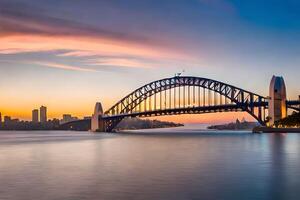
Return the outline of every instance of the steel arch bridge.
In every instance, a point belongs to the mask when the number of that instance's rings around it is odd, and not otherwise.
[[[218,81],[210,79],[190,76],[175,76],[175,77],[158,80],[145,85],[137,89],[123,98],[100,116],[98,120],[102,122],[104,132],[111,132],[124,117],[143,117],[187,114],[196,114],[222,112],[243,111],[247,112],[257,120],[260,124],[265,125],[266,121],[266,110],[268,106],[268,99],[262,96],[246,90]]]

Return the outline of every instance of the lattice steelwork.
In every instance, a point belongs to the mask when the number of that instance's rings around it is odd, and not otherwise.
[[[170,78],[164,79],[152,82],[139,88],[122,99],[113,106],[102,116],[102,120],[104,120],[106,131],[110,131],[125,117],[133,117],[160,116],[164,115],[189,114],[195,113],[195,114],[216,112],[235,111],[245,111],[249,113],[262,124],[265,125],[265,110],[268,104],[266,98],[257,94],[217,81],[205,78],[184,76],[177,76]]]
[[[300,112],[300,100],[295,100],[293,101],[287,101],[287,108],[292,109],[292,110]]]

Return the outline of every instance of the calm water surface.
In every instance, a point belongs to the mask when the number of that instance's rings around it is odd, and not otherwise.
[[[252,134],[248,132],[225,132],[203,131],[182,128],[173,130],[136,132],[129,134],[100,134],[68,132],[0,132],[0,200],[43,200],[47,199],[56,200],[98,199],[103,200],[118,200],[189,199],[254,200],[265,199],[300,199],[300,134]]]

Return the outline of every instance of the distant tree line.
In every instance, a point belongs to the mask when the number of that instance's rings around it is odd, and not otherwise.
[[[169,122],[165,121],[153,120],[146,119],[132,118],[126,118],[121,121],[116,128],[118,130],[128,130],[141,129],[160,128],[164,128],[175,127],[184,126],[183,124],[179,123]]]
[[[258,125],[258,123],[256,122],[248,122],[244,120],[241,122],[237,119],[235,123],[233,122],[225,124],[218,125],[214,125],[207,127],[208,129],[223,130],[248,130],[252,129]]]

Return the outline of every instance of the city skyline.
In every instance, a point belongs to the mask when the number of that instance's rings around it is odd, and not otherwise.
[[[31,120],[26,120],[13,117],[15,116],[4,115],[4,119],[5,118],[9,121],[11,120],[27,122],[39,123],[43,123],[48,122],[48,120],[52,121],[53,119],[54,121],[59,120],[61,124],[69,122],[79,120],[79,118],[76,116],[71,115],[73,114],[65,114],[67,113],[62,114],[62,116],[55,118],[48,118],[48,111],[47,107],[42,105],[39,109],[34,108],[31,113]],[[6,122],[2,120],[2,114],[0,111],[0,120],[1,124],[3,121],[4,123]],[[85,116],[80,119],[89,119],[91,117],[89,116]]]
[[[300,42],[299,3],[295,1],[253,1],[240,4],[234,1],[216,0],[211,1],[201,0],[184,2],[180,1],[166,1],[158,3],[154,1],[134,1],[114,3],[109,1],[79,1],[75,4],[68,1],[57,1],[58,7],[51,1],[35,2],[31,0],[17,0],[13,2],[4,0],[0,4],[0,91],[0,110],[3,115],[16,117],[30,121],[32,108],[43,103],[49,108],[48,118],[57,118],[67,112],[81,118],[92,114],[95,102],[101,101],[105,110],[135,89],[151,81],[173,76],[185,69],[185,74],[216,79],[267,96],[269,83],[273,75],[282,75],[287,83],[287,99],[297,99],[299,94],[298,85]],[[183,122],[194,122],[229,121],[244,117],[248,120],[253,120],[247,113],[226,114],[190,115],[163,118]]]

